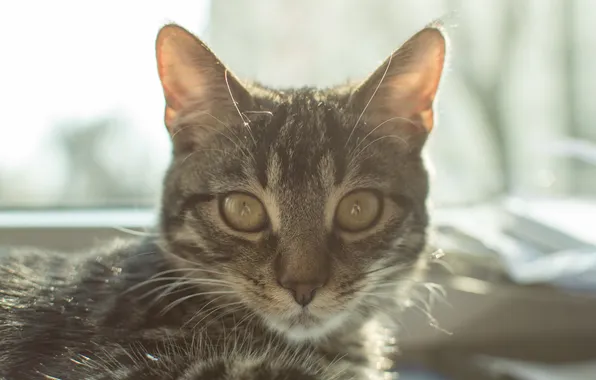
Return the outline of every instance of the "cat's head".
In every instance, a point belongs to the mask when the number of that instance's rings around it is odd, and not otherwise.
[[[189,269],[188,276],[205,288],[211,286],[221,303],[240,305],[259,315],[267,325],[297,339],[318,338],[340,326],[351,316],[365,315],[377,300],[388,300],[399,283],[417,261],[425,243],[428,180],[421,156],[421,150],[434,122],[433,107],[445,60],[445,38],[437,26],[423,29],[389,57],[369,78],[357,85],[320,90],[311,88],[278,90],[240,83],[202,42],[178,26],[168,25],[161,30],[157,39],[157,63],[166,99],[165,122],[173,141],[174,157],[165,181],[162,209],[162,230],[166,250],[180,258],[177,263]]]

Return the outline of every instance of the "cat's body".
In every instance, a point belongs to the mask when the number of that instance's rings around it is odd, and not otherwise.
[[[174,144],[173,160],[164,182],[159,233],[155,238],[112,246],[78,256],[19,250],[0,256],[0,375],[8,379],[189,379],[305,380],[362,379],[379,373],[384,334],[373,333],[381,317],[395,318],[399,293],[413,284],[412,272],[423,260],[422,253],[426,242],[428,181],[420,151],[434,122],[432,107],[443,66],[446,45],[443,36],[434,26],[419,32],[361,85],[339,89],[272,90],[255,85],[243,86],[199,40],[177,26],[164,26],[157,39],[158,70],[166,98],[165,122]]]
[[[196,289],[176,285],[168,273],[173,269],[161,250],[150,238],[142,241],[118,241],[91,252],[64,254],[22,249],[0,254],[0,379],[114,379],[206,380],[243,379],[332,379],[349,378],[378,357],[367,352],[367,330],[357,322],[345,328],[336,340],[332,336],[319,344],[287,342],[282,334],[272,332],[244,309],[232,308],[217,309],[222,305],[212,303],[214,296],[205,295],[172,305],[182,297],[198,293]],[[353,345],[347,350],[346,342]]]

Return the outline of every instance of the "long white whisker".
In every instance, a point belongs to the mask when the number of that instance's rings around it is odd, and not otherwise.
[[[229,84],[228,73],[229,71],[226,69],[224,73],[224,77],[229,94],[231,98],[232,102],[240,117],[245,127],[247,127],[250,137],[256,145],[256,141],[253,136],[249,121],[241,112],[236,101],[235,100],[233,95]]]
[[[174,308],[178,305],[188,300],[193,298],[207,295],[224,294],[233,294],[236,292],[232,291],[215,291],[211,292],[206,292],[196,293],[183,297],[180,298],[172,302],[168,305],[164,307],[161,313],[165,314],[169,311]]]
[[[355,154],[358,150],[358,147],[371,135],[378,129],[387,123],[392,121],[395,120],[401,120],[406,121],[410,123],[415,126],[417,125],[411,120],[407,118],[397,116],[388,119],[384,121],[378,125],[366,134],[364,138],[360,141],[358,143],[354,149]]]
[[[179,128],[171,135],[171,139],[174,140],[175,137],[183,131],[191,128],[195,126],[193,125],[186,125],[181,128]]]
[[[225,309],[231,306],[236,305],[241,305],[245,304],[241,301],[237,301],[239,302],[234,302],[218,306],[210,311],[199,320],[193,327],[193,329],[197,329],[195,328],[204,320],[215,313],[216,311],[224,309],[224,311],[226,311]],[[239,309],[238,307],[237,307],[225,314],[224,315],[224,316]]]
[[[248,321],[246,322],[249,323],[257,316],[256,313],[253,312],[249,310],[246,310],[247,312],[245,316],[238,322],[236,324],[234,328],[239,327],[244,321]]]
[[[207,151],[215,151],[219,152],[223,154],[226,154],[226,152],[220,149],[198,149],[194,150],[184,157],[181,162],[182,164],[184,163],[191,157],[197,153],[201,153]]]
[[[391,138],[396,139],[402,142],[406,145],[406,148],[408,146],[408,142],[402,137],[397,135],[384,135],[379,137],[372,141],[362,148],[356,153],[353,155],[350,161],[350,164],[354,161],[373,144],[379,141],[387,138]]]
[[[228,132],[236,139],[238,143],[243,144],[242,140],[239,137],[228,124],[227,124],[220,119],[208,112],[204,111],[194,112],[193,115],[206,115],[212,118],[222,125],[223,125],[227,132]],[[178,129],[177,131],[172,134],[172,140],[181,132],[186,129],[195,127],[193,123],[190,124]],[[238,148],[242,150],[242,148],[228,136],[213,128],[209,127],[210,129],[215,131],[221,134],[226,137],[235,144]]]
[[[266,114],[270,116],[273,116],[273,113],[270,111],[243,111],[243,114]]]
[[[153,283],[167,281],[174,281],[178,280],[182,278],[187,278],[192,279],[193,283],[198,285],[201,284],[233,285],[233,283],[224,280],[214,279],[204,279],[192,277],[160,277],[156,278],[153,278],[142,282],[130,287],[124,291],[124,295],[130,292],[138,289],[144,286],[149,285]]]
[[[345,146],[347,146],[355,130],[360,122],[362,118],[375,96],[386,76],[391,65],[391,64],[393,57],[393,53],[389,58],[387,64],[387,66],[379,82],[370,98],[359,116],[350,133],[346,142]]]
[[[166,291],[161,293],[156,299],[162,298],[175,288],[181,287],[185,285],[190,288],[193,285],[191,280],[183,277],[180,281],[176,281],[172,283],[167,283],[163,285],[158,286],[138,297],[138,299],[142,299],[159,292],[166,287]],[[185,288],[180,290],[185,290]]]
[[[185,272],[192,273],[200,270],[200,268],[173,268],[171,269],[162,271],[151,276],[150,278],[157,278],[166,274],[168,274],[180,272]]]
[[[249,155],[253,161],[255,160],[254,156],[252,154],[248,149],[247,147],[243,146],[241,146],[242,142],[238,137],[238,142],[235,141],[230,137],[226,134],[216,128],[214,128],[208,125],[202,125],[201,128],[205,128],[209,129],[222,136],[229,140],[235,147],[241,151],[242,151]]]
[[[113,226],[112,228],[118,231],[129,234],[135,236],[159,236],[159,234],[157,233],[150,233],[145,231],[139,231],[131,229],[124,227],[117,226]]]
[[[219,296],[208,302],[200,309],[193,315],[193,317],[186,322],[184,323],[183,327],[184,327],[192,321],[198,316],[200,315],[200,313],[212,303],[223,297],[224,296]],[[196,325],[195,326],[196,328]]]

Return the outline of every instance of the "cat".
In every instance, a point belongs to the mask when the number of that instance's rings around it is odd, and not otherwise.
[[[64,254],[31,249],[9,249],[0,256],[0,379],[246,379],[327,380],[381,376],[382,346],[392,339],[381,323],[395,319],[400,297],[414,281],[414,272],[424,266],[428,216],[427,208],[428,178],[421,152],[434,123],[433,109],[446,58],[446,37],[439,24],[431,24],[412,37],[365,80],[360,83],[329,88],[274,89],[238,80],[198,38],[174,23],[160,29],[156,43],[157,66],[165,98],[165,123],[173,144],[173,161],[165,176],[158,233],[138,239],[116,241],[87,252]]]

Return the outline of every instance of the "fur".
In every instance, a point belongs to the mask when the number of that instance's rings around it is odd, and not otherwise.
[[[423,265],[426,240],[428,179],[420,152],[433,123],[432,107],[444,59],[444,39],[435,27],[423,30],[387,60],[369,79],[357,86],[321,90],[312,88],[277,90],[253,84],[243,86],[200,41],[178,26],[164,26],[157,40],[158,66],[166,100],[166,122],[174,147],[172,163],[165,177],[158,236],[117,242],[90,251],[69,255],[36,250],[9,250],[0,256],[0,375],[7,379],[170,379],[325,380],[380,377],[391,362],[382,354],[394,339],[387,327],[394,327],[403,295],[418,281],[415,270]],[[353,232],[338,227],[336,210],[346,195],[362,190],[375,197],[381,208],[368,227]],[[233,228],[221,212],[227,195],[239,192],[253,196],[261,204],[267,219],[260,229],[248,232]],[[295,282],[308,287],[309,299],[298,297]]]

